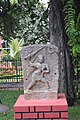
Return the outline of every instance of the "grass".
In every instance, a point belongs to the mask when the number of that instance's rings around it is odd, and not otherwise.
[[[17,99],[20,94],[23,94],[23,91],[9,91],[5,97],[2,101],[2,103],[8,106],[9,106],[9,111],[6,113],[8,114],[4,114],[0,113],[0,120],[14,120],[14,119],[13,115],[14,117],[13,106]],[[77,106],[71,107],[69,107],[69,120],[80,120],[80,107],[78,104]],[[4,92],[3,93],[4,95]]]
[[[80,120],[80,106],[78,105],[79,106],[69,107],[69,113],[68,111],[69,115],[69,120]]]
[[[13,106],[17,99],[20,94],[23,94],[23,91],[9,91],[5,97],[2,101],[3,104],[8,106],[9,108],[9,112],[8,110],[7,114],[4,114],[0,113],[0,120],[14,120],[14,119],[13,115],[14,117]],[[3,94],[4,94],[4,93],[3,92]]]

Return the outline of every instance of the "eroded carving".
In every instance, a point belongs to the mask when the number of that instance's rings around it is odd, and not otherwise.
[[[50,45],[46,45],[40,44],[42,45],[31,45],[23,48],[21,52],[22,64],[23,68],[24,80],[24,91],[25,99],[50,99],[57,98],[58,86],[59,71],[58,70],[58,48],[56,46],[52,45],[48,44]]]
[[[35,68],[36,68],[32,74],[32,80],[27,89],[27,92],[36,82],[40,81],[46,84],[47,84],[49,90],[50,88],[48,80],[44,77],[44,73],[45,74],[49,73],[49,69],[48,64],[44,63],[44,56],[42,55],[38,55],[37,62],[34,63],[30,62],[29,66]],[[30,73],[29,74],[30,76]]]

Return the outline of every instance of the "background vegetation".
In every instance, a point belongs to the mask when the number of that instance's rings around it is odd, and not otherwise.
[[[0,14],[0,30],[1,36],[5,39],[9,41],[11,38],[11,37],[15,38],[19,38],[21,41],[21,39],[26,43],[24,44],[28,44],[41,43],[39,42],[46,43],[48,40],[49,42],[49,32],[48,13],[48,9],[44,8],[43,5],[44,4],[39,3],[39,0],[20,0],[17,5],[16,2],[17,4],[17,0],[13,1],[15,0],[10,0],[8,4],[7,0],[5,1],[6,0],[2,0],[1,2],[0,0],[1,5]],[[12,1],[14,2],[11,2]],[[12,4],[13,3],[15,4]]]
[[[66,33],[68,38],[68,40],[67,45],[68,43],[70,53],[72,57],[73,61],[75,75],[76,79],[75,77],[76,81],[76,87],[78,87],[78,85],[80,82],[80,13],[77,13],[77,8],[75,4],[76,1],[74,0],[68,0],[66,4],[64,6],[63,10],[64,14],[65,28]],[[79,96],[79,92],[80,92],[78,89],[78,94]]]
[[[23,41],[25,45],[39,43],[45,43],[49,42],[49,21],[48,17],[49,11],[49,7],[44,9],[43,4],[39,3],[39,0],[1,0],[0,3],[0,34],[3,38],[3,39],[8,41],[8,43],[10,43],[11,39],[12,41],[12,44],[9,44],[8,44],[14,51],[13,57],[14,58],[16,59],[16,56],[19,51],[18,50],[20,49],[13,49],[12,45],[13,44],[15,39],[17,38],[19,40]],[[73,60],[72,62],[73,62],[75,74],[76,84],[76,88],[79,84],[80,74],[80,14],[78,13],[77,12],[77,8],[75,2],[75,0],[67,0],[64,2],[65,0],[61,0],[63,3],[63,11],[65,24],[65,28],[67,39],[67,44],[69,48],[69,53],[71,56]],[[3,100],[2,103],[8,105],[10,109],[7,114],[0,114],[0,119],[3,120],[13,120],[13,106],[19,95],[23,93],[23,91],[9,91],[7,95]],[[80,112],[79,114],[80,108],[78,104],[77,106],[73,107],[69,107],[69,120],[79,120],[80,118]],[[77,88],[79,88],[77,92],[78,92],[78,97],[80,100],[80,86]],[[5,53],[10,56],[11,58],[10,54]],[[16,53],[15,50],[17,51]]]
[[[3,39],[8,41],[9,42],[13,37],[13,39],[17,38],[24,41],[24,45],[30,44],[41,43],[45,43],[49,42],[49,18],[48,20],[49,7],[44,9],[43,4],[40,3],[39,0],[1,0],[0,3],[0,34],[3,38]],[[65,29],[67,38],[67,42],[71,56],[72,56],[74,68],[75,74],[75,79],[77,80],[76,85],[76,87],[79,82],[80,74],[80,14],[78,13],[77,12],[77,8],[75,2],[77,1],[73,0],[61,0],[63,3],[63,10],[65,25]]]

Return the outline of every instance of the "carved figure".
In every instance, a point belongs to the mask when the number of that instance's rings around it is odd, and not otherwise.
[[[27,89],[27,92],[36,82],[41,81],[46,84],[47,84],[49,90],[50,88],[48,80],[44,77],[44,73],[45,74],[49,73],[49,69],[48,64],[44,63],[44,56],[42,55],[38,55],[37,62],[34,63],[30,62],[29,66],[35,68],[34,72],[32,74],[32,81],[29,85]]]

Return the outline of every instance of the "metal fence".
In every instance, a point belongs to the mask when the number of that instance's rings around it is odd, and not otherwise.
[[[21,61],[19,60],[1,60],[0,63],[0,83],[11,82],[17,82],[17,83],[22,81],[23,79],[22,68]]]

